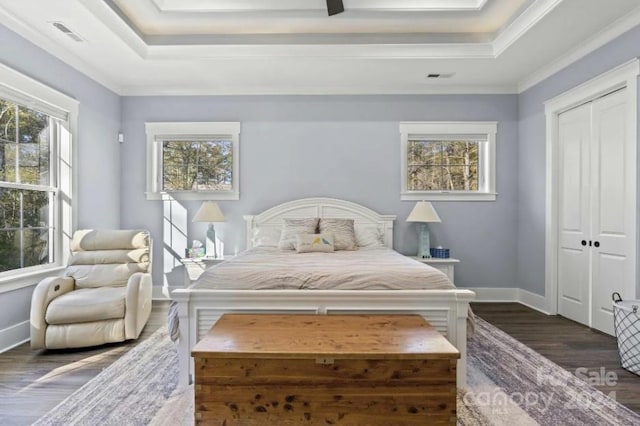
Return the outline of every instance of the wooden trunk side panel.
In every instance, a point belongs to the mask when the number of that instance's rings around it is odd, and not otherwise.
[[[377,425],[402,424],[413,425],[450,424],[456,415],[456,389],[439,386],[399,386],[395,387],[375,386],[352,387],[302,386],[218,386],[196,385],[196,398],[195,402],[196,420],[203,423],[255,425],[311,424],[334,424],[338,425],[363,424]]]
[[[264,359],[196,359],[195,368],[195,384],[255,384],[284,383],[317,384],[339,382],[366,382],[371,384],[382,383],[390,385],[396,383],[406,384],[417,382],[428,384],[456,384],[456,362],[451,360],[350,360],[332,359],[333,364],[319,364],[313,359],[268,360]]]

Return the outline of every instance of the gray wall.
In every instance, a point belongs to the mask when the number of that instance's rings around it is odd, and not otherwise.
[[[519,145],[518,156],[519,172],[518,191],[520,195],[518,209],[518,251],[517,274],[519,287],[541,295],[545,294],[545,210],[546,206],[545,191],[545,129],[544,102],[635,57],[640,55],[640,27],[637,27],[609,43],[521,94],[518,99],[519,109]]]
[[[367,206],[378,212],[398,215],[395,227],[395,248],[403,253],[412,254],[417,251],[417,232],[414,226],[404,222],[415,202],[400,201],[400,121],[457,120],[498,120],[497,153],[497,202],[439,202],[433,204],[444,222],[431,225],[433,244],[448,247],[463,261],[456,269],[456,283],[461,286],[496,287],[512,287],[516,285],[517,179],[517,152],[518,108],[516,95],[471,95],[435,96],[345,96],[125,97],[122,101],[122,126],[126,138],[121,153],[122,169],[121,192],[121,223],[123,227],[146,227],[154,236],[154,285],[160,285],[176,263],[189,241],[203,238],[206,224],[190,222],[201,202],[175,202],[149,201],[145,200],[145,122],[162,121],[240,121],[242,126],[240,138],[240,200],[219,202],[228,222],[216,226],[224,236],[225,254],[245,249],[243,214],[255,214],[282,202],[305,197],[322,196],[345,199]],[[168,281],[181,279],[180,273]]]
[[[77,161],[76,165],[78,174],[77,211],[77,222],[79,227],[111,228],[120,226],[120,195],[119,191],[120,167],[120,147],[116,140],[120,125],[120,97],[97,83],[6,28],[0,24],[0,62],[80,101],[77,143]],[[30,297],[33,287],[28,287],[18,290],[0,294],[0,330],[12,325],[28,320]]]

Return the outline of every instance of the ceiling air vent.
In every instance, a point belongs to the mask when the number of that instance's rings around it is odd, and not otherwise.
[[[425,77],[428,79],[439,79],[450,78],[454,76],[456,74],[454,73],[430,73]]]
[[[52,25],[57,29],[72,39],[77,42],[82,42],[83,40],[79,35],[75,33],[71,30],[64,24],[60,22],[52,22]]]

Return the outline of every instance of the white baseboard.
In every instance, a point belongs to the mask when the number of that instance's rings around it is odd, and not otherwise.
[[[0,330],[0,353],[5,352],[30,340],[30,321],[29,320],[13,325],[4,329]]]
[[[518,289],[519,297],[519,303],[538,311],[547,315],[551,315],[547,307],[546,298],[542,296],[523,289]]]
[[[476,298],[473,302],[514,302],[519,303],[545,314],[549,315],[549,312],[546,306],[546,301],[545,297],[520,288],[468,288],[476,293]]]
[[[484,288],[468,288],[476,293],[476,298],[472,301],[477,302],[518,302],[518,288],[488,288],[482,287]]]

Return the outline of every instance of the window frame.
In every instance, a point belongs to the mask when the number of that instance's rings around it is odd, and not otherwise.
[[[169,199],[182,200],[239,200],[239,194],[240,171],[239,164],[240,122],[145,122],[147,157],[147,178],[145,195],[147,200],[165,200]],[[162,191],[162,142],[167,139],[175,138],[188,139],[192,137],[196,140],[207,136],[218,138],[227,136],[232,143],[232,176],[231,191],[211,190]]]
[[[53,228],[51,243],[54,253],[54,262],[0,272],[0,293],[11,291],[34,285],[43,278],[55,274],[64,268],[68,262],[70,251],[70,242],[73,230],[77,228],[77,218],[74,213],[77,207],[77,172],[75,167],[77,155],[76,140],[78,124],[79,102],[64,94],[5,65],[0,64],[0,97],[21,106],[39,111],[55,118],[56,142],[50,146],[50,156],[52,169],[50,187],[55,188],[51,224]],[[7,187],[42,189],[41,185],[19,184],[7,183]]]
[[[401,137],[401,200],[414,201],[495,201],[497,195],[496,190],[496,148],[497,122],[493,121],[485,121],[475,122],[401,122],[399,126]],[[478,135],[486,135],[486,142],[479,142],[478,176],[481,181],[478,191],[417,191],[408,189],[408,141],[421,137],[429,137],[435,135],[469,135],[470,139],[477,140]]]

